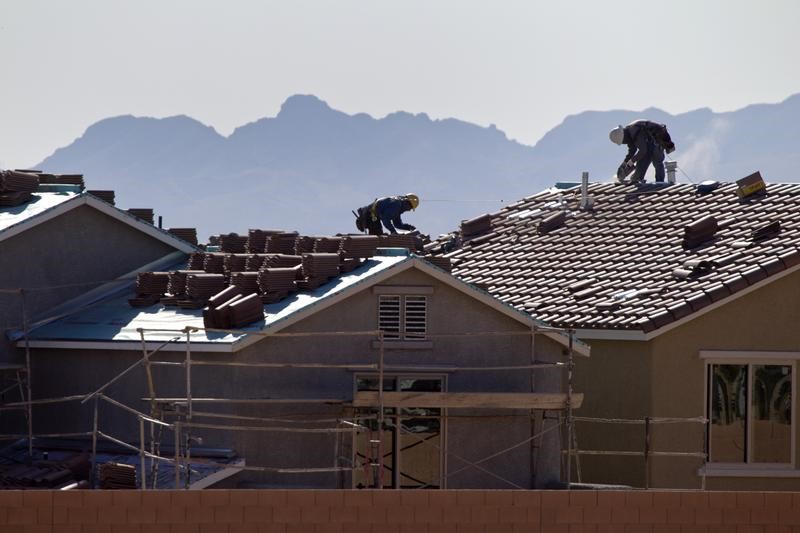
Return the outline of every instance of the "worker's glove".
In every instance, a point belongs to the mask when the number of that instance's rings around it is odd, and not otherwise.
[[[670,142],[665,145],[665,150],[667,154],[670,154],[675,151],[675,144],[671,142]]]

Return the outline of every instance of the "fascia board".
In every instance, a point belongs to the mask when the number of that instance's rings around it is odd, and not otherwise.
[[[128,341],[98,341],[38,340],[28,340],[27,344],[30,348],[51,349],[64,349],[120,351],[142,351],[143,347],[142,342]],[[144,345],[149,352],[159,348],[158,352],[186,352],[185,342],[177,341],[173,343],[148,342]],[[201,352],[229,353],[234,351],[231,344],[215,343],[198,343],[192,341],[193,350]],[[25,348],[26,340],[19,340],[16,346]]]
[[[38,225],[48,221],[82,205],[88,205],[109,216],[185,253],[191,253],[199,250],[195,246],[172,235],[170,233],[138,219],[132,215],[113,206],[85,192],[80,195],[65,201],[58,205],[31,218],[0,232],[0,241],[10,238]]]
[[[185,253],[197,252],[198,248],[193,245],[174,236],[168,232],[143,221],[128,213],[115,207],[108,203],[89,194],[85,194],[81,197],[85,200],[85,203],[109,216],[134,228]]]

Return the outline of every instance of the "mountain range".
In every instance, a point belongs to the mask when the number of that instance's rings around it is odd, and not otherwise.
[[[433,120],[426,115],[397,112],[378,119],[362,113],[351,115],[335,110],[314,95],[289,96],[275,117],[263,118],[240,127],[227,137],[187,116],[176,116],[162,119],[128,116],[111,117],[91,125],[80,138],[46,158],[36,167],[52,173],[84,173],[89,189],[115,189],[118,207],[152,207],[164,220],[164,227],[197,227],[202,238],[214,233],[245,232],[250,228],[294,229],[310,235],[355,232],[353,210],[377,197],[414,192],[422,198],[418,211],[404,215],[404,220],[433,236],[456,228],[461,220],[471,218],[551,186],[558,181],[578,181],[582,171],[589,171],[591,181],[608,181],[626,152],[608,141],[608,130],[641,117],[667,124],[678,149],[672,155],[679,165],[678,181],[733,181],[759,169],[768,182],[797,181],[796,170],[800,161],[800,93],[777,104],[755,104],[736,111],[716,113],[706,108],[675,115],[657,109],[589,111],[569,116],[532,147],[511,140],[495,126],[483,127],[455,119]]]

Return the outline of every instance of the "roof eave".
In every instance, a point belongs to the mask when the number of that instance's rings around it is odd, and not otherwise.
[[[193,245],[181,239],[118,208],[85,192],[47,210],[10,227],[0,233],[0,242],[12,237],[83,205],[88,205],[111,217],[185,253],[192,253],[199,249]]]
[[[587,340],[612,340],[635,341],[648,341],[679,327],[735,300],[742,297],[786,276],[793,274],[800,270],[800,263],[759,281],[725,298],[719,300],[680,319],[669,323],[659,328],[646,333],[641,330],[633,330],[629,329],[623,330],[601,329],[575,329],[576,333],[579,338]]]

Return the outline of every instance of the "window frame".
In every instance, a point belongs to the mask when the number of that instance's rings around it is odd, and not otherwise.
[[[800,361],[800,352],[752,351],[723,351],[703,350],[698,354],[704,365],[704,411],[704,415],[709,419],[708,430],[705,437],[708,460],[700,473],[704,475],[737,476],[772,476],[779,475],[800,476],[800,470],[796,469],[797,459],[797,401],[798,361]],[[790,366],[792,375],[791,392],[792,397],[790,431],[790,461],[782,463],[754,462],[753,457],[754,448],[753,413],[752,401],[753,397],[754,366]],[[712,462],[711,433],[713,429],[710,422],[711,392],[710,387],[711,369],[712,365],[747,365],[747,394],[745,434],[747,452],[744,462]]]
[[[439,491],[447,488],[447,447],[447,430],[448,420],[446,408],[439,408],[439,417],[427,416],[419,416],[403,415],[400,408],[395,408],[393,413],[385,414],[385,418],[393,418],[396,422],[395,426],[401,425],[404,419],[423,418],[438,418],[440,431],[439,458]],[[384,373],[384,380],[393,379],[397,385],[402,379],[420,379],[439,380],[441,384],[441,392],[448,392],[448,375],[443,373],[394,372],[392,373]],[[402,489],[400,480],[402,468],[402,454],[400,437],[403,433],[396,427],[391,430],[395,437],[394,441],[398,449],[398,453],[392,457],[392,465],[394,473],[392,477],[391,489]],[[359,379],[379,379],[380,374],[372,372],[356,373],[352,377],[353,395],[359,392],[358,383]],[[353,442],[351,464],[356,465],[357,461],[355,441]],[[356,478],[354,474],[351,478],[351,488],[356,489]],[[407,490],[422,490],[420,489],[412,488]]]

